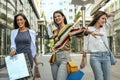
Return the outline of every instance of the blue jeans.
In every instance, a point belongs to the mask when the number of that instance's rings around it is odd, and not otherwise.
[[[52,65],[51,63],[51,68],[52,72],[53,80],[66,80],[66,79],[68,75],[67,69],[66,65],[68,61],[71,61],[70,53],[67,51],[63,51],[56,53],[56,59],[54,63]]]
[[[94,74],[95,80],[110,80],[110,76],[111,68],[110,56],[108,55],[110,55],[107,51],[105,52],[91,52],[90,59],[90,64],[92,68]]]

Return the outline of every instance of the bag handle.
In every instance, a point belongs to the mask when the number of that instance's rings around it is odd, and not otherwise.
[[[108,50],[111,55],[112,52],[105,42],[101,36],[101,38],[105,46]]]

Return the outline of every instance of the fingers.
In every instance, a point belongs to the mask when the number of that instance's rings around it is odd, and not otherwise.
[[[16,51],[13,47],[10,52],[10,54],[11,56],[15,55]]]
[[[41,64],[43,67],[44,63],[40,62],[39,62],[35,65],[37,65]]]
[[[102,36],[104,35],[100,33],[96,33],[94,35],[98,36]]]
[[[86,27],[82,27],[81,29],[86,29]]]
[[[114,16],[116,15],[112,13],[107,13],[108,18],[109,17]]]
[[[103,34],[99,33],[92,32],[91,35],[96,38],[96,36],[103,36]]]
[[[80,64],[80,69],[81,69],[85,68],[85,64],[83,63]]]

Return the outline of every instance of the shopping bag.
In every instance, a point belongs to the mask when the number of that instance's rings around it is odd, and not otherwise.
[[[26,59],[25,55],[23,54],[25,53],[19,53],[21,54],[17,54],[13,56],[9,56],[5,57],[5,60],[8,73],[9,77],[10,80],[14,80],[22,78],[31,76],[32,72],[30,71],[31,69],[30,65]]]
[[[84,74],[84,72],[80,70],[79,70],[75,72],[70,72],[68,75],[66,80],[81,80],[83,78]]]

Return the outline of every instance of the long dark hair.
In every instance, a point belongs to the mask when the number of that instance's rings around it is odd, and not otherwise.
[[[93,18],[89,25],[87,26],[94,26],[99,18],[104,15],[108,16],[106,15],[108,14],[102,11],[97,11],[93,16]]]
[[[25,27],[29,28],[30,30],[30,25],[26,17],[23,13],[18,13],[18,14],[14,16],[14,29],[18,29],[19,27],[17,23],[17,18],[18,16],[22,16],[26,21],[25,23]]]
[[[59,10],[58,10],[53,13],[53,17],[55,25],[57,25],[58,27],[58,25],[55,21],[54,15],[56,14],[54,13],[58,13],[61,14],[64,18],[64,24],[67,24],[67,20],[64,14],[62,14],[64,13]]]

